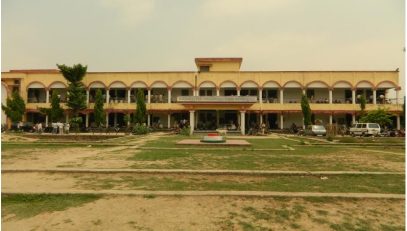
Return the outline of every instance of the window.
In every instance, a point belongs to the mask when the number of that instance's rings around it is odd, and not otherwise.
[[[200,72],[209,72],[210,70],[210,66],[200,66]]]
[[[377,124],[369,124],[369,128],[379,128],[379,125]]]
[[[182,89],[181,92],[181,96],[188,96],[189,94],[189,90],[187,89]]]
[[[21,84],[20,83],[20,80],[14,80],[14,84],[17,85]]]
[[[308,89],[306,92],[308,98],[314,98],[315,96],[315,91],[312,89]]]

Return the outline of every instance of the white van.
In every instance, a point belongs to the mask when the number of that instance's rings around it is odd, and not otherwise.
[[[362,136],[373,135],[379,135],[381,130],[380,125],[376,123],[357,123],[352,127],[351,127],[349,131],[352,136],[358,135]]]

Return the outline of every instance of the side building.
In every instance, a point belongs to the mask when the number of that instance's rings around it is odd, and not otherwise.
[[[81,112],[84,127],[92,126],[94,121],[93,112],[95,94],[97,89],[101,89],[106,101],[104,106],[109,126],[125,126],[124,115],[134,113],[136,106],[136,91],[141,88],[144,92],[148,113],[148,125],[157,128],[171,128],[181,120],[188,120],[193,131],[200,130],[204,131],[224,128],[244,134],[252,127],[264,123],[270,129],[287,129],[294,123],[298,126],[303,126],[303,120],[300,103],[302,94],[306,94],[309,98],[314,120],[318,120],[324,124],[343,124],[349,126],[357,120],[357,115],[360,110],[359,101],[363,94],[367,100],[366,111],[384,107],[393,114],[394,127],[400,128],[400,117],[402,112],[398,71],[240,71],[242,58],[195,58],[197,71],[161,72],[88,72],[83,81],[86,87],[88,109]],[[67,83],[58,70],[12,70],[8,72],[2,72],[2,103],[14,91],[18,91],[25,101],[27,106],[24,120],[28,122],[48,124],[48,118],[40,113],[38,107],[50,107],[50,99],[53,91],[58,91],[62,102],[66,100],[66,91]],[[2,123],[9,123],[3,114]],[[395,90],[394,94],[388,93]]]

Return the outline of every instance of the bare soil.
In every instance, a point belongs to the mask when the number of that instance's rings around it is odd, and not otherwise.
[[[2,230],[338,230],[337,226],[355,229],[360,228],[367,230],[381,230],[386,227],[390,230],[404,230],[405,224],[404,200],[365,199],[359,200],[333,199],[326,201],[313,201],[297,198],[287,199],[227,197],[212,196],[208,197],[170,197],[110,196],[78,207],[70,208],[64,211],[40,214],[29,218],[19,220],[8,214],[2,218]]]

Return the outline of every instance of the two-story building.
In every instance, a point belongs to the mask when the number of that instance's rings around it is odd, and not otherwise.
[[[239,131],[243,134],[251,127],[264,123],[270,129],[281,129],[288,128],[294,123],[298,126],[303,126],[303,120],[300,103],[303,93],[308,96],[313,114],[313,120],[318,120],[325,124],[343,124],[350,125],[356,121],[360,109],[359,100],[363,94],[367,100],[366,111],[382,107],[387,108],[394,116],[394,126],[400,129],[400,116],[402,112],[399,96],[400,87],[398,83],[399,71],[240,71],[242,58],[195,58],[197,71],[159,72],[88,72],[82,81],[86,87],[87,109],[81,112],[85,127],[91,126],[94,120],[93,114],[94,100],[97,89],[101,89],[106,101],[104,106],[109,126],[125,126],[124,115],[135,113],[137,90],[141,88],[144,92],[148,113],[148,125],[159,128],[172,128],[181,120],[187,120],[192,129],[205,131],[220,128]],[[19,91],[26,103],[25,121],[34,123],[41,122],[48,124],[48,118],[39,112],[39,107],[49,107],[52,92],[57,90],[62,102],[66,99],[67,82],[58,70],[12,70],[8,72],[2,72],[2,103],[14,90]],[[388,93],[390,89],[395,90],[395,97],[390,97]],[[8,120],[2,120],[3,124]]]

